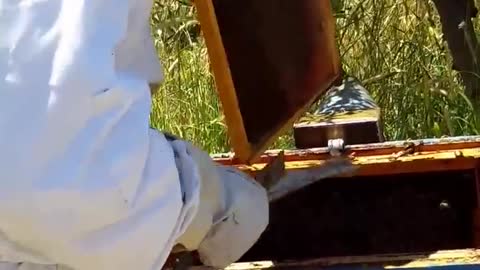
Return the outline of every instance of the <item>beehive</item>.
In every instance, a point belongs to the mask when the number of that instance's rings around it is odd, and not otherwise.
[[[358,168],[355,175],[326,179],[288,196],[271,205],[270,224],[258,243],[237,263],[229,269],[242,270],[273,268],[290,269],[427,269],[480,269],[480,190],[479,177],[480,137],[461,137],[412,141],[383,141],[378,107],[370,106],[359,115],[363,117],[365,112],[374,112],[366,119],[349,121],[348,117],[338,118],[336,125],[312,124],[304,121],[296,125],[296,136],[304,142],[296,145],[306,148],[285,151],[286,170],[309,170],[331,158],[328,148],[322,147],[331,137],[329,130],[340,123],[347,134],[343,134],[348,144],[343,154],[349,157]],[[341,77],[338,53],[335,44],[334,23],[329,0],[195,0],[198,16],[206,43],[234,154],[219,154],[214,156],[217,162],[233,166],[253,175],[279,154],[280,150],[264,151],[284,130],[292,127],[294,122]],[[355,136],[364,128],[369,125],[370,136]],[[307,129],[315,129],[318,135],[314,135]]]
[[[354,176],[344,176],[323,180],[305,189],[292,194],[271,206],[270,225],[257,243],[242,259],[243,263],[232,265],[234,269],[281,268],[338,269],[427,269],[480,269],[480,223],[479,214],[480,198],[479,186],[480,136],[408,141],[391,141],[347,146],[345,154],[349,156],[358,169]],[[308,170],[330,158],[327,147],[285,151],[286,170]],[[223,164],[234,166],[253,175],[280,152],[268,150],[255,164],[245,165],[230,157],[217,156],[216,160]],[[258,267],[251,262],[261,262]]]

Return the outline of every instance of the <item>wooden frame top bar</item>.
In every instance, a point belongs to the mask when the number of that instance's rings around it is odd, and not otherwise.
[[[393,141],[361,145],[346,146],[346,153],[358,168],[356,175],[384,175],[400,173],[411,173],[431,171],[462,170],[475,169],[479,165],[480,153],[480,136],[467,136],[463,137],[455,137],[406,141]],[[331,157],[327,148],[312,148],[310,149],[297,149],[284,151],[285,166],[287,170],[308,169],[320,165]],[[235,166],[251,175],[260,170],[269,162],[280,153],[280,150],[271,150],[261,156],[256,163],[250,165],[243,163],[230,154],[213,155],[214,160],[222,164]]]

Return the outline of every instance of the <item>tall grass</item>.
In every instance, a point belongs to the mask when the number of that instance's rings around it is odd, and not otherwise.
[[[345,70],[365,82],[367,88],[381,107],[384,119],[386,137],[390,140],[478,134],[480,126],[471,104],[464,95],[462,86],[457,73],[451,70],[452,63],[447,46],[443,40],[438,16],[432,3],[428,1],[402,0],[333,0],[337,21],[337,40]],[[179,135],[198,144],[211,152],[222,152],[230,150],[220,107],[215,91],[213,78],[209,69],[207,52],[196,19],[195,11],[189,1],[171,0],[157,0],[152,15],[152,33],[155,37],[157,49],[165,69],[165,80],[154,98],[154,104],[151,120],[153,126]],[[285,134],[273,147],[292,147],[291,136]]]

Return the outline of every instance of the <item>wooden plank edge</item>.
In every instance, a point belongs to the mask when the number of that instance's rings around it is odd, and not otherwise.
[[[414,154],[398,157],[392,157],[392,155],[385,155],[362,157],[353,157],[352,162],[357,168],[354,176],[363,176],[386,175],[409,173],[436,172],[458,170],[472,170],[478,167],[480,160],[480,147],[479,148],[428,152],[418,152]],[[321,165],[329,159],[319,160],[285,161],[285,171],[310,169]],[[266,163],[259,163],[251,165],[232,165],[250,175],[255,175],[255,173],[265,167]],[[350,177],[353,175],[340,175],[338,177]]]
[[[238,101],[226,53],[221,36],[212,0],[193,0],[197,11],[197,15],[205,40],[210,62],[215,80],[217,92],[219,96],[227,125],[227,131],[233,147],[235,151],[235,157],[243,162],[247,162],[252,150],[248,139],[240,110],[238,105]]]
[[[394,141],[389,141],[377,143],[352,145],[346,145],[346,154],[353,154],[358,157],[365,156],[392,155],[404,149],[407,144],[414,144],[417,152],[460,150],[480,147],[480,136],[463,136],[456,137],[425,139],[405,141],[406,140]],[[299,161],[322,160],[330,157],[329,151],[327,147],[318,147],[320,148],[299,149],[277,150],[271,150],[267,151],[257,159],[255,163],[267,163],[272,159],[277,156],[279,152],[284,152],[286,161]],[[245,164],[240,161],[231,153],[212,154],[214,160],[225,165],[240,165]]]
[[[276,263],[272,261],[243,262],[235,263],[224,269],[227,270],[248,270],[261,269],[284,268],[297,268],[301,267],[305,268],[320,267],[327,267],[351,265],[382,265],[384,269],[394,269],[411,268],[456,265],[480,265],[480,250],[476,249],[462,249],[458,250],[447,250],[428,253],[412,253],[359,256],[330,257],[294,262]],[[189,269],[194,270],[204,270],[212,268],[201,266],[196,266]]]
[[[273,261],[267,261],[243,262],[235,263],[224,269],[226,270],[254,270],[278,268],[294,268],[328,267],[352,265],[380,265],[387,269],[393,269],[427,267],[454,265],[480,265],[480,250],[476,249],[461,249],[459,250],[446,250],[429,253],[409,253],[360,256],[328,257],[301,261],[277,263]],[[194,266],[189,270],[211,270],[211,268],[203,266]]]

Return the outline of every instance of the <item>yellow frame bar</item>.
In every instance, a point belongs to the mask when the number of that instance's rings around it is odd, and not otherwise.
[[[210,57],[210,63],[215,79],[216,87],[222,106],[227,126],[227,131],[232,144],[235,149],[235,154],[239,159],[247,161],[251,153],[251,145],[247,140],[247,136],[240,111],[238,107],[238,102],[232,77],[229,66],[228,60],[222,40],[213,4],[211,0],[193,0],[197,10],[197,14],[205,40],[208,53]]]

